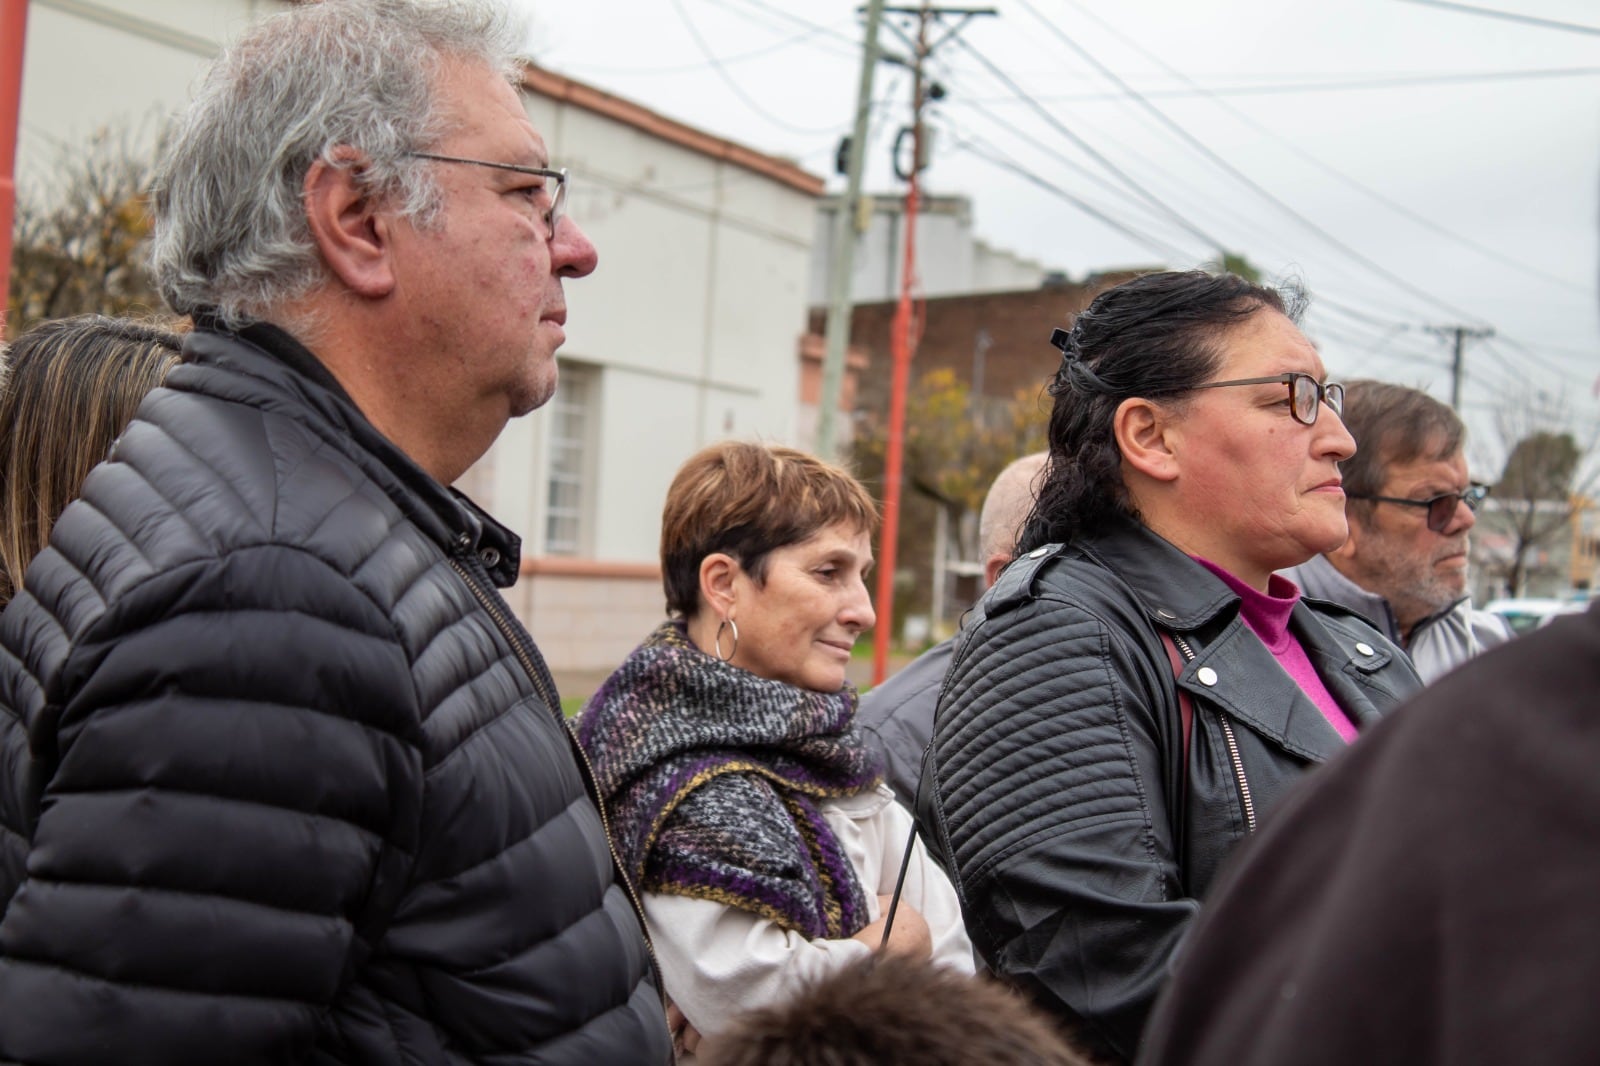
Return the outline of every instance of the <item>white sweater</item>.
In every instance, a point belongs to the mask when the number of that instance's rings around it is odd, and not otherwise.
[[[644,893],[642,902],[668,995],[703,1037],[714,1036],[741,1012],[780,1001],[806,983],[871,954],[871,948],[856,940],[811,940],[754,913],[707,900],[657,893]],[[867,901],[869,922],[880,918],[877,895],[891,896],[913,820],[885,786],[875,790],[818,804],[858,875]],[[918,839],[900,902],[920,912],[931,930],[933,962],[967,974],[975,972],[973,950],[964,929],[955,892],[943,870],[928,855]]]

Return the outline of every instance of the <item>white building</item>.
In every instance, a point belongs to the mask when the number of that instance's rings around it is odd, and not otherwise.
[[[920,198],[916,232],[918,280],[921,296],[929,297],[1038,289],[1052,272],[1042,264],[990,246],[973,235],[972,201],[964,196],[925,195]],[[852,269],[852,297],[855,303],[874,303],[898,299],[904,260],[905,214],[902,196],[870,196],[862,200],[866,223],[857,240]],[[828,275],[832,260],[833,228],[840,197],[830,196],[821,201],[816,216],[815,253],[810,272],[810,300],[814,307],[828,303]]]
[[[790,163],[718,138],[581,83],[529,66],[523,84],[528,115],[547,141],[554,164],[570,167],[569,211],[600,249],[597,273],[568,285],[569,318],[559,392],[550,406],[510,425],[493,450],[462,479],[462,489],[523,537],[522,578],[508,596],[556,670],[603,672],[616,665],[665,613],[658,568],[659,517],[670,477],[686,457],[705,443],[731,435],[797,443],[801,337],[805,329],[812,237],[823,180]],[[121,124],[155,133],[161,117],[179,108],[215,53],[251,21],[284,8],[287,0],[33,0],[29,18],[19,158],[20,183],[47,170],[61,146],[83,142],[98,127]]]
[[[552,663],[573,668],[613,667],[665,614],[658,567],[659,517],[671,475],[694,450],[718,438],[743,436],[798,444],[799,346],[806,324],[807,280],[815,206],[823,181],[790,164],[705,134],[634,104],[545,71],[527,71],[529,114],[550,145],[552,159],[572,168],[571,211],[601,251],[596,275],[568,286],[569,318],[560,389],[550,410],[512,424],[485,461],[468,475],[467,491],[525,538],[522,580],[510,597]]]

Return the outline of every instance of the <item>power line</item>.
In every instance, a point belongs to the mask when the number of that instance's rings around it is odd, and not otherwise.
[[[1202,240],[1220,255],[1225,254],[1224,244],[1202,230],[1174,210],[1112,162],[1040,104],[1017,83],[968,42],[957,39],[957,44],[979,61],[981,65],[1022,99],[1055,130],[1087,154],[1108,171],[1188,232]]]
[[[1327,303],[1319,298],[1305,315],[1309,332],[1325,333],[1360,349],[1364,353],[1381,351],[1438,369],[1445,367],[1436,353],[1430,349],[1425,351],[1416,348],[1418,328],[1407,323],[1398,323],[1385,329],[1366,325],[1358,321],[1340,321],[1336,326],[1327,316]]]
[[[1132,199],[1121,187],[1108,182],[1097,174],[1089,172],[1051,147],[1047,141],[1041,141],[1036,135],[1025,133],[982,107],[972,109],[983,115],[985,122],[1005,129],[1034,149],[1046,152],[1063,164],[1083,173],[1092,180],[1131,202],[1142,210],[1149,210],[1144,202]],[[1151,238],[1147,233],[1139,233],[1136,238],[1141,244],[1169,256],[1176,253],[1177,265],[1196,261],[1199,257],[1189,257],[1166,242]],[[1420,322],[1420,317],[1414,319],[1410,311],[1403,310],[1396,313],[1406,321],[1399,330],[1416,329]],[[1364,319],[1389,327],[1395,323],[1395,319],[1378,319],[1369,312],[1354,312]],[[1207,210],[1214,212],[1224,206],[1214,197],[1205,204]],[[965,106],[969,94],[954,95],[951,99]],[[1247,229],[1259,229],[1248,216],[1241,216]],[[1031,174],[1028,179],[1044,187],[1049,184]],[[1318,286],[1316,298],[1319,304],[1324,301],[1323,290]],[[1057,186],[1050,186],[1053,195],[1060,195],[1063,191]],[[1103,219],[1105,212],[1101,211],[1095,217]],[[1104,135],[1095,134],[1097,140],[1104,140]],[[1160,171],[1164,174],[1170,172],[1170,167]],[[1363,302],[1371,305],[1370,299]]]
[[[1044,18],[1029,0],[1016,1],[1050,32],[1124,91],[1165,126],[1225,171],[1340,252],[1415,295],[1462,318],[1477,321],[1477,317],[1428,292],[1351,247],[1277,197],[1210,148],[1124,82],[1089,52],[1066,34],[1052,21]]]
[[[1057,163],[1068,168],[1109,193],[1123,199],[1143,212],[1152,212],[1148,201],[1131,192],[1124,186],[1109,179],[1078,162],[1050,144],[1027,132],[1007,120],[980,106],[971,106],[963,99],[955,102],[976,112],[985,122],[1013,135],[1020,141],[1042,151]],[[1165,211],[1155,212],[1164,221],[1170,221],[1170,215]]]
[[[783,20],[788,23],[833,39],[845,45],[852,59],[860,54],[861,41],[839,31],[793,14],[790,12],[759,0],[745,0],[746,5]],[[726,0],[707,0],[750,20],[752,15]],[[767,22],[768,29],[772,27],[772,23]]]
[[[993,146],[974,136],[965,141],[957,141],[953,146],[956,150],[965,151],[990,164],[1012,173],[1039,188],[1065,201],[1091,217],[1153,250],[1181,261],[1189,259],[1189,254],[1177,247],[1117,220],[1093,205],[1027,169]]]
[[[1499,334],[1495,339],[1511,348],[1543,368],[1557,374],[1570,382],[1581,383],[1581,379],[1573,377],[1572,368],[1561,364],[1550,357],[1539,352],[1535,348],[1507,335]],[[1500,352],[1507,365],[1511,365],[1511,359]],[[1492,342],[1486,342],[1486,347],[1493,349],[1497,346]]]
[[[1187,215],[1137,181],[1111,161],[1107,155],[1094,148],[1084,136],[1066,126],[1050,112],[1042,109],[1034,97],[967,42],[957,42],[980,63],[987,74],[1013,94],[1012,98],[1028,106],[1043,117],[1069,140],[1120,180],[1114,182],[1087,168],[1063,153],[1048,141],[1023,130],[984,107],[971,107],[989,122],[1011,133],[1022,142],[1043,152],[1119,197],[1169,224],[1173,222],[1192,236],[1196,236],[1218,255],[1223,253],[1221,242],[1200,227]],[[968,106],[965,96],[959,96],[950,101],[957,106]]]
[[[1563,31],[1600,36],[1600,27],[1589,26],[1564,22],[1516,13],[1452,2],[1448,0],[1403,0],[1406,2],[1452,10]]]
[[[710,61],[659,67],[644,67],[635,65],[618,67],[585,65],[571,69],[584,76],[624,74],[638,76],[665,76],[702,72],[712,66]],[[822,26],[793,37],[788,37],[748,51],[722,57],[719,61],[724,68],[778,52],[804,43],[820,35]]]
[[[1416,328],[1420,323],[1397,322],[1391,319],[1384,319],[1365,311],[1327,296],[1319,291],[1314,298],[1314,307],[1323,308],[1370,325],[1386,329],[1407,329]]]
[[[1180,202],[1194,189],[1181,182],[1165,190],[1161,199],[1167,210],[1152,212],[1148,201],[1131,194],[1126,188],[1085,167],[1056,148],[1047,140],[1041,140],[1036,133],[1024,131],[986,107],[971,105],[968,93],[954,93],[944,103],[973,111],[983,117],[985,123],[1009,132],[1021,143],[1036,151],[1041,151],[1118,197],[1136,206],[1141,212],[1155,215],[1162,223],[1169,223],[1173,211],[1200,224],[1207,218],[1220,219],[1229,231],[1267,233],[1252,216],[1232,211],[1224,200],[1208,197],[1198,204]],[[1140,158],[1138,152],[1128,148],[1102,129],[1096,129],[1080,119],[1075,125],[1096,143],[1124,149],[1136,158]],[[1158,168],[1152,176],[1158,182],[1173,175],[1172,168]],[[1148,187],[1156,191],[1156,183]]]
[[[1463,245],[1497,262],[1514,267],[1528,274],[1587,295],[1588,290],[1565,279],[1524,263],[1463,235],[1458,234],[1382,194],[1286,139],[1240,110],[1215,96],[1214,92],[1203,87],[1127,36],[1075,0],[1065,0],[1068,5],[1085,17],[1092,20],[1123,43],[1149,59],[1203,96],[1211,97],[1217,105],[1254,130],[1276,141],[1297,156],[1350,187],[1355,189],[1432,232]]]
[[[1505,81],[1600,76],[1600,67],[1570,67],[1433,75],[1401,75],[1353,80],[1252,85],[1202,86],[1181,75],[1189,88],[1147,88],[1138,91],[1147,98],[1178,98],[1299,94],[1485,83]],[[1043,103],[1095,102],[1127,99],[1129,95],[1119,90],[1045,95],[1037,97]],[[1117,36],[1136,49],[1140,46],[1112,30]],[[1073,4],[1081,13],[1094,17],[1079,5]],[[1111,29],[1103,20],[1095,18],[1104,28]],[[1140,49],[1145,55],[1155,58],[1151,53]]]
[[[769,123],[791,132],[807,135],[835,132],[840,128],[838,124],[815,128],[797,126],[772,114],[750,96],[729,73],[701,35],[690,17],[681,0],[672,0],[673,6],[686,29],[711,68],[735,95],[754,112]]]

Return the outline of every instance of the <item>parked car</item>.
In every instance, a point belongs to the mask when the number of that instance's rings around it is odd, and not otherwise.
[[[1588,605],[1586,600],[1551,598],[1505,598],[1491,601],[1485,609],[1502,617],[1507,623],[1514,634],[1520,635],[1544,625],[1561,614],[1585,611]]]

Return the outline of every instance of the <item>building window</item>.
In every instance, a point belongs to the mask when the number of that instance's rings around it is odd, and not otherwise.
[[[554,555],[579,555],[586,551],[587,512],[589,504],[588,475],[593,425],[596,419],[595,398],[595,375],[591,368],[563,362],[560,369],[560,383],[552,403],[545,519],[545,552]]]

